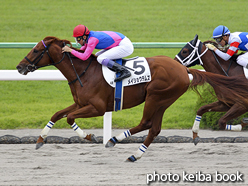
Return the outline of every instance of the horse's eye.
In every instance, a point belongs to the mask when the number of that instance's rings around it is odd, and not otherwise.
[[[35,49],[34,48],[34,53],[38,53],[39,51]]]
[[[184,54],[186,54],[188,52],[184,50],[183,53]]]

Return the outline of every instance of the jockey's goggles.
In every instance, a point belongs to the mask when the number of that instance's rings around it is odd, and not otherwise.
[[[214,38],[217,43],[220,43],[221,42],[223,38],[221,37],[217,38]]]
[[[76,45],[78,46],[80,39],[81,41],[81,36],[79,37],[75,37]]]

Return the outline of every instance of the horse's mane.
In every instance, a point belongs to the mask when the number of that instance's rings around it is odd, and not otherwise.
[[[56,37],[52,36],[48,36],[44,38],[44,41],[49,41],[51,43],[57,42],[61,43],[70,44],[68,45],[72,46],[71,42],[68,40],[64,39],[62,40]]]
[[[204,45],[208,43],[209,43],[213,45],[218,49],[221,51],[226,53],[229,47],[220,47],[220,45],[219,45],[214,41],[209,40],[202,43],[204,44]],[[244,53],[236,54],[236,53],[229,59],[235,61],[236,63],[237,59],[238,56],[243,54]]]
[[[69,47],[79,52],[83,53],[85,52],[81,50],[72,46],[72,43],[68,40],[64,39],[62,40],[56,37],[52,36],[48,36],[44,38],[44,41],[48,41],[47,40],[52,43],[55,42],[63,43],[68,44],[71,46]],[[95,54],[91,54],[91,58],[92,57],[96,58]]]
[[[219,45],[214,41],[209,40],[202,43],[204,44],[204,45],[208,43],[214,45],[215,47],[223,52],[227,52],[228,48],[224,47],[220,47],[220,45]]]

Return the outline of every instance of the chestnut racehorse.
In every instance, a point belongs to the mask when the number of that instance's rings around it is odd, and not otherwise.
[[[224,97],[228,103],[230,99],[237,100],[240,96],[237,92],[236,79],[228,78],[209,73],[202,72],[192,69],[187,70],[187,68],[168,57],[164,56],[154,56],[146,59],[149,65],[151,73],[151,81],[146,83],[130,86],[124,88],[123,109],[127,109],[138,105],[145,101],[143,116],[139,125],[124,132],[117,136],[110,139],[105,147],[111,147],[123,139],[136,133],[149,129],[148,136],[135,154],[128,158],[129,161],[135,161],[140,158],[156,136],[160,133],[162,120],[165,110],[179,98],[183,94],[187,91],[189,87],[193,87],[209,82],[222,98],[227,91],[229,96]],[[97,139],[92,135],[87,134],[76,125],[75,118],[84,118],[101,116],[106,112],[114,110],[114,88],[108,85],[104,79],[102,73],[102,66],[96,61],[96,56],[92,54],[85,62],[68,54],[62,54],[62,47],[66,44],[72,45],[68,40],[61,40],[55,37],[46,37],[36,45],[16,67],[21,74],[25,75],[30,72],[32,72],[41,67],[52,65],[59,69],[68,80],[72,95],[75,103],[68,107],[54,114],[51,119],[42,131],[36,144],[36,148],[40,148],[43,144],[46,137],[49,131],[54,124],[63,117],[67,117],[67,121],[81,138],[92,140]],[[194,79],[191,84],[188,75],[188,71],[193,74]],[[76,73],[80,76],[80,82]],[[225,86],[231,84],[233,84],[229,87]]]
[[[226,61],[221,58],[212,51],[208,49],[205,45],[206,43],[210,43],[218,47],[218,43],[211,41],[205,41],[203,44],[198,38],[197,34],[194,39],[187,43],[176,56],[174,60],[180,61],[184,66],[189,67],[196,65],[201,65],[205,70],[205,71],[223,75],[226,76],[237,76],[237,82],[241,79],[245,78],[243,67],[236,63],[237,54],[235,55],[228,61]],[[243,127],[247,125],[247,119],[245,118],[241,121],[241,125],[227,125],[226,123],[231,120],[240,116],[248,111],[246,103],[248,96],[248,91],[247,87],[240,87],[241,91],[246,92],[247,96],[244,97],[244,101],[241,100],[239,104],[234,102],[227,104],[219,100],[219,101],[207,105],[201,106],[197,113],[193,128],[193,135],[194,143],[197,144],[199,140],[198,134],[200,121],[203,114],[207,112],[227,112],[218,120],[219,128],[223,130],[225,129],[228,130],[241,131]]]

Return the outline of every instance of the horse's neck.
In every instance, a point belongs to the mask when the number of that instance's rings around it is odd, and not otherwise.
[[[224,75],[226,75],[225,72],[230,76],[235,75],[239,75],[243,74],[243,67],[239,65],[235,62],[230,60],[226,61],[223,60],[218,57],[219,64],[216,60],[216,59],[209,58],[205,58],[203,61],[203,67],[205,70],[205,71],[214,73]]]

